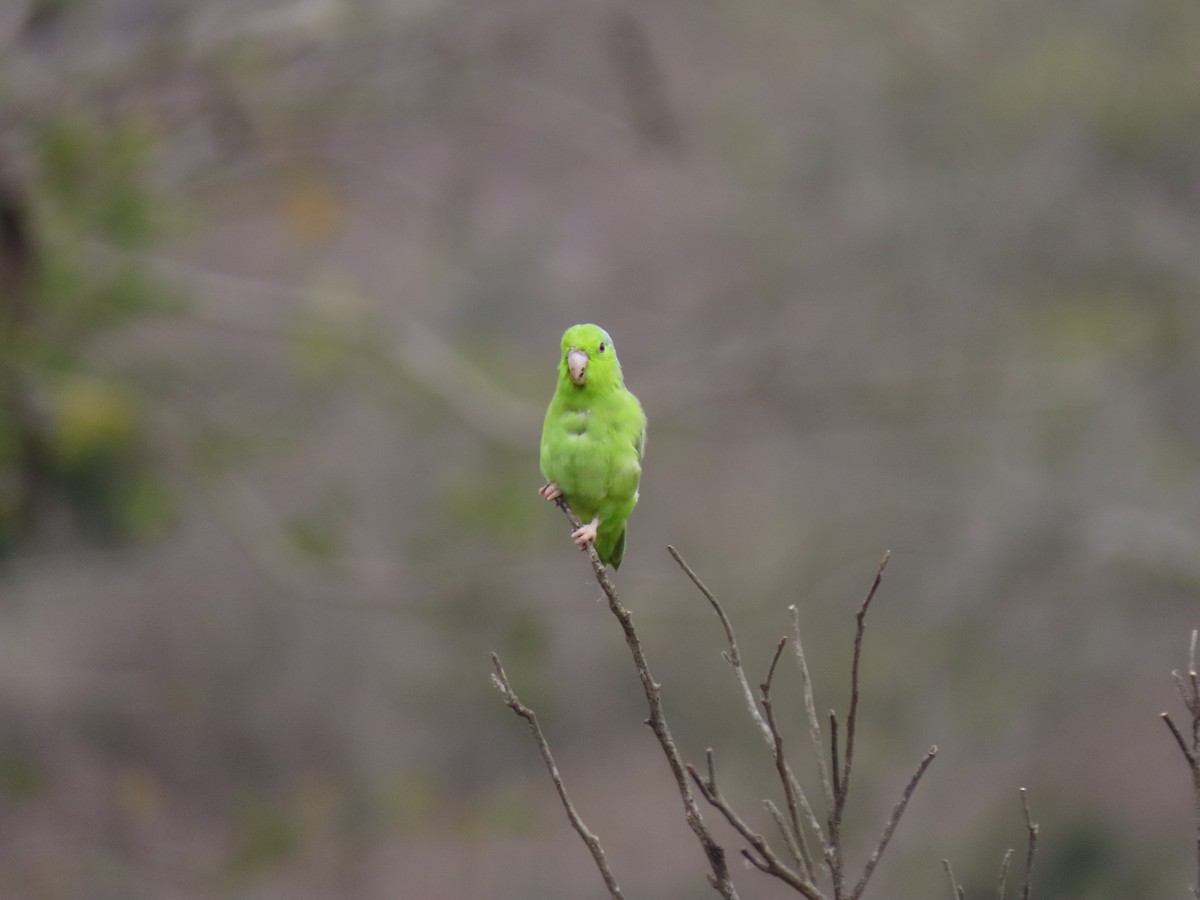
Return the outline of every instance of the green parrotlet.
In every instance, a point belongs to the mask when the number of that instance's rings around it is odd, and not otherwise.
[[[646,432],[646,419],[638,399],[626,388],[611,336],[595,324],[579,324],[567,329],[562,338],[556,389],[546,412],[540,446],[540,466],[547,483],[539,491],[548,502],[563,497],[583,524],[571,536],[582,549],[592,542],[602,562],[618,569],[625,552],[628,519],[637,502]]]

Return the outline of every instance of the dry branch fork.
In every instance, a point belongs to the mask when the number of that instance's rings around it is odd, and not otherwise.
[[[851,692],[844,742],[840,744],[837,714],[830,710],[829,760],[827,764],[795,607],[791,607],[793,647],[798,664],[809,733],[818,766],[826,811],[823,824],[785,756],[783,738],[776,719],[772,690],[779,663],[789,639],[787,635],[778,642],[765,680],[756,696],[744,671],[732,624],[718,601],[672,546],[667,550],[713,607],[724,629],[729,648],[723,655],[735,672],[753,722],[769,745],[785,799],[786,813],[769,800],[762,801],[782,833],[788,861],[744,821],[717,786],[713,750],[707,750],[706,776],[683,762],[664,717],[660,687],[651,674],[629,610],[623,604],[592,544],[585,544],[595,577],[624,633],[648,703],[650,727],[664,753],[682,801],[686,821],[700,843],[709,864],[708,882],[726,900],[738,900],[723,849],[713,838],[696,802],[688,776],[702,795],[750,845],[741,853],[754,867],[786,883],[807,900],[830,900],[818,883],[827,874],[832,886],[832,900],[859,900],[912,795],[938,750],[934,746],[927,752],[908,781],[858,879],[851,886],[845,878],[841,826],[852,777],[860,694],[859,679],[866,614],[881,582],[888,555],[883,557],[870,590],[857,613],[851,676]],[[493,654],[493,682],[509,707],[529,725],[571,823],[589,849],[612,898],[623,897],[609,869],[600,842],[585,825],[572,804],[533,711],[522,704],[512,688],[497,655]],[[574,530],[581,524],[562,497],[556,500]],[[820,853],[818,858],[809,847],[814,843]]]

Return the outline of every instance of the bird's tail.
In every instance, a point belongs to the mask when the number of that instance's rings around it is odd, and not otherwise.
[[[621,563],[625,552],[626,544],[627,527],[622,529],[615,541],[612,550],[605,561],[615,569],[619,569]]]

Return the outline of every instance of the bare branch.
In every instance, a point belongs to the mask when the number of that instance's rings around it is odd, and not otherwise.
[[[1200,756],[1200,675],[1197,671],[1196,656],[1198,630],[1192,630],[1189,652],[1189,668],[1188,672],[1190,688],[1190,695],[1189,700],[1186,704],[1193,717],[1192,728],[1192,747],[1194,756]],[[1197,793],[1198,816],[1200,816],[1200,782],[1198,782]],[[1200,893],[1200,883],[1196,889]]]
[[[1177,670],[1172,670],[1171,675],[1181,702],[1192,712],[1192,687],[1189,679],[1185,679],[1183,675]]]
[[[807,857],[807,851],[802,851],[795,839],[792,829],[788,824],[783,814],[772,800],[767,799],[763,801],[764,807],[772,817],[780,831],[788,847],[794,861],[804,867],[810,879],[814,878],[812,863]]]
[[[830,744],[832,784],[835,807],[840,800],[843,790],[839,760],[838,733],[838,723],[836,712],[832,708],[829,712],[830,730]]]
[[[1007,876],[1011,861],[1015,851],[1011,848],[1005,852],[1002,860],[1000,870],[997,887],[997,900],[1005,900],[1006,890]]]
[[[848,791],[853,758],[859,696],[859,679],[863,636],[865,631],[865,619],[870,605],[881,583],[883,573],[890,558],[890,549],[884,555],[879,565],[872,585],[856,616],[856,622],[851,679],[851,699],[846,724],[845,753],[844,769],[842,775],[842,788],[841,804],[844,805],[845,797]]]
[[[1194,629],[1191,635],[1189,650],[1189,675],[1193,688],[1193,694],[1196,695],[1200,694],[1200,675],[1198,675],[1196,658],[1197,646],[1198,630]]]
[[[701,777],[693,765],[688,765],[687,770],[707,802],[720,811],[727,821],[747,842],[757,855],[743,849],[743,856],[762,871],[788,884],[808,900],[826,900],[825,896],[813,882],[789,867],[779,858],[762,835],[754,831],[737,813],[724,798],[716,783],[713,751],[710,747],[706,753],[708,775],[707,779]]]
[[[789,609],[792,621],[792,634],[795,653],[800,670],[802,690],[810,737],[818,768],[827,808],[832,809],[834,802],[834,793],[829,771],[825,760],[821,738],[821,729],[816,713],[811,680],[800,634],[799,610],[793,604]]]
[[[1172,719],[1169,713],[1164,712],[1159,715],[1169,728],[1185,758],[1190,766],[1195,767],[1197,764],[1197,757],[1189,747],[1184,737]]]
[[[770,665],[768,670],[767,679],[760,687],[764,696],[769,696],[770,688],[774,678],[774,674],[783,650],[788,639],[785,637],[779,640]]]
[[[766,874],[773,874],[770,865],[765,861],[760,859],[753,854],[751,850],[744,847],[741,851],[741,855],[758,870]]]
[[[491,656],[494,668],[492,682],[502,696],[507,706],[526,722],[542,756],[570,822],[589,850],[613,900],[622,900],[623,895],[610,870],[601,844],[596,835],[588,829],[571,802],[546,740],[533,710],[522,703],[512,688],[497,654],[493,652]]]
[[[839,729],[836,713],[832,708],[829,712],[830,728],[830,760],[834,803],[828,812],[828,842],[825,848],[826,859],[833,883],[835,898],[841,900],[843,887],[843,860],[841,836],[841,808],[845,789],[840,772],[838,739],[839,741]]]
[[[943,859],[943,867],[947,875],[950,884],[952,900],[965,900],[965,894],[964,890],[957,882],[951,865],[948,859]]]
[[[839,762],[839,752],[836,713],[830,710],[830,720],[831,774],[833,802],[828,821],[829,839],[827,853],[830,869],[834,884],[835,897],[842,898],[843,880],[843,857],[841,843],[841,824],[848,795],[852,770],[854,743],[859,701],[859,683],[862,648],[866,614],[881,582],[883,571],[890,557],[889,550],[882,559],[868,594],[857,612],[851,675],[851,694],[849,710],[847,717],[843,762]]]
[[[673,546],[668,545],[667,549],[671,556],[711,605],[720,620],[726,636],[728,651],[722,655],[733,669],[743,694],[750,716],[770,748],[774,751],[775,739],[771,729],[759,710],[758,704],[743,665],[732,624],[719,601]],[[824,831],[803,788],[788,764],[784,759],[786,778],[804,816],[805,821],[821,846],[825,845]],[[816,871],[804,829],[798,829],[794,836],[809,879],[815,881]],[[824,759],[818,753],[818,760],[824,773]],[[811,704],[811,690],[808,698]]]
[[[629,610],[624,607],[593,545],[589,542],[583,546],[589,555],[595,576],[608,601],[610,610],[617,619],[625,636],[648,703],[649,715],[647,722],[661,746],[674,779],[684,807],[685,819],[701,845],[711,870],[708,882],[726,900],[737,900],[737,893],[730,876],[724,848],[715,841],[705,822],[691,789],[684,765],[663,713],[660,685],[653,679]],[[570,523],[573,530],[580,528],[582,524],[564,499],[560,496],[556,502]]]
[[[775,765],[783,788],[788,812],[790,828],[794,843],[802,846],[804,839],[800,821],[796,794],[793,788],[793,780],[783,752],[783,739],[775,718],[771,696],[771,689],[776,669],[787,641],[786,636],[779,641],[768,671],[767,679],[761,686],[761,700],[771,735]],[[804,851],[803,855],[809,878],[815,877],[810,857]]]
[[[1193,792],[1193,808],[1196,843],[1197,877],[1191,888],[1193,896],[1200,900],[1200,676],[1197,672],[1196,659],[1198,630],[1192,630],[1189,647],[1189,663],[1186,680],[1178,671],[1171,672],[1181,699],[1191,716],[1191,738],[1190,743],[1168,713],[1162,713],[1161,717],[1168,727],[1187,762],[1190,770]]]
[[[1032,871],[1037,848],[1037,839],[1040,825],[1032,821],[1029,805],[1027,790],[1023,786],[1020,790],[1024,815],[1028,836],[1025,870],[1021,896],[1023,900],[1029,900],[1030,895]]]
[[[768,742],[772,741],[771,735],[766,723],[759,712],[755,698],[741,662],[741,658],[731,622],[718,600],[681,556],[673,546],[668,545],[667,550],[675,561],[708,601],[718,617],[724,630],[729,648],[725,658],[733,669],[743,691],[747,707],[754,722]]]
[[[786,800],[786,813],[767,800],[763,804],[779,827],[793,859],[804,867],[803,874],[789,871],[762,836],[751,830],[723,798],[716,786],[712,754],[709,750],[707,781],[689,765],[688,770],[706,800],[718,809],[750,845],[742,854],[753,866],[784,881],[809,897],[802,883],[816,889],[816,873],[805,843],[805,823],[819,837],[835,900],[860,900],[917,786],[937,752],[936,746],[922,759],[888,818],[881,836],[852,891],[846,888],[841,828],[853,763],[853,743],[860,696],[860,678],[866,615],[877,592],[890,554],[883,556],[870,590],[857,613],[851,679],[851,698],[844,745],[840,743],[839,724],[836,711],[830,709],[829,766],[825,764],[812,687],[800,634],[798,610],[791,606],[793,646],[800,666],[806,716],[828,806],[827,832],[823,832],[785,758],[783,736],[776,717],[772,693],[775,677],[788,636],[777,642],[757,703],[749,686],[730,620],[717,600],[672,546],[668,551],[709,602],[721,621],[729,648],[723,656],[735,670],[755,724],[768,736],[777,772]]]
[[[910,799],[926,770],[936,756],[939,749],[934,745],[925,755],[907,784],[899,800],[892,811],[879,842],[869,858],[859,879],[849,896],[851,900],[859,900],[876,866],[892,837]]]

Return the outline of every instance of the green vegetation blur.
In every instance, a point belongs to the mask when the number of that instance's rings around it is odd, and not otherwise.
[[[1188,776],[1157,714],[1179,706],[1170,680],[1200,619],[1200,6],[1193,0],[644,3],[538,0],[7,0],[0,2],[0,898],[495,899],[600,896],[601,884],[565,819],[528,735],[488,684],[493,650],[545,728],[568,786],[629,897],[704,897],[704,865],[652,740],[625,645],[559,512],[539,499],[538,438],[562,330],[588,320],[608,328],[650,421],[643,481],[617,585],[633,612],[684,758],[695,765],[712,746],[727,794],[750,816],[779,786],[724,659],[721,627],[664,550],[674,545],[726,604],[754,685],[798,607],[821,710],[845,707],[853,615],[885,549],[893,554],[866,636],[855,793],[843,832],[856,861],[869,852],[903,782],[931,743],[940,748],[873,880],[868,897],[948,896],[941,860],[950,859],[970,898],[992,896],[1003,851],[1024,846],[1017,788],[1026,786],[1041,833],[1033,898],[1183,897],[1196,877]],[[795,671],[782,659],[777,702],[798,774],[812,785]],[[742,898],[789,896],[750,869],[734,873]]]
[[[3,321],[0,325],[0,357],[4,402],[0,407],[0,555],[16,552],[60,506],[67,508],[75,525],[94,539],[106,542],[146,539],[161,533],[170,516],[170,501],[148,450],[143,410],[136,392],[128,383],[130,369],[118,359],[97,359],[94,350],[111,331],[171,308],[171,290],[151,276],[135,256],[151,248],[161,227],[142,171],[154,139],[145,126],[135,122],[102,125],[93,119],[68,116],[39,123],[29,131],[32,177],[24,187],[9,186],[0,196],[5,232]],[[115,247],[121,255],[111,259],[97,248]]]

